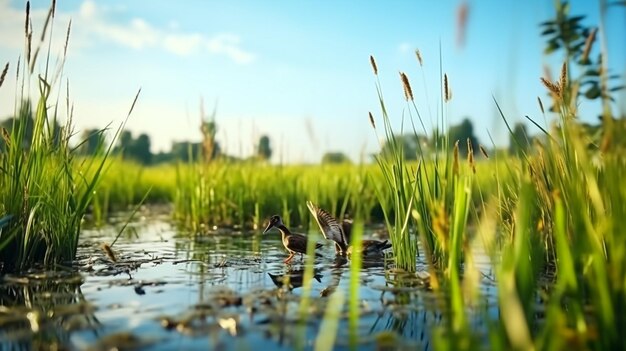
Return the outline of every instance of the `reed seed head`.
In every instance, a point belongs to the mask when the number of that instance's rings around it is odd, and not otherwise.
[[[483,146],[479,144],[479,147],[480,151],[485,158],[489,159],[489,156],[486,150]]]
[[[374,75],[378,75],[378,70],[376,62],[373,56],[374,55],[370,55],[370,63],[372,67],[374,74]]]
[[[9,65],[9,63],[7,62],[0,76],[0,87],[2,86],[8,71]]]
[[[374,129],[376,129],[375,122],[373,115],[370,111],[369,113],[369,119],[371,124]]]
[[[556,84],[545,78],[541,77],[540,79],[542,83],[549,91],[557,96],[561,96],[561,92],[560,87]]]
[[[30,8],[30,1],[27,1],[26,6],[26,11],[25,28],[25,33],[27,37],[28,35],[29,24]]]
[[[474,158],[473,146],[470,138],[467,138],[467,153],[468,163],[474,174],[476,174],[476,170]]]
[[[69,41],[70,34],[72,22],[71,19],[70,19],[67,30],[65,43],[64,48],[64,57],[66,57],[67,49]]]
[[[419,63],[420,67],[423,67],[423,61],[420,50],[418,49],[416,49],[415,52],[416,57]]]
[[[407,75],[404,72],[400,72],[400,76],[403,86],[405,97],[407,101],[414,101],[413,94]]]
[[[450,102],[451,96],[449,86],[448,78],[447,74],[444,74],[444,101],[448,102],[449,100]]]
[[[543,115],[544,114],[545,114],[544,106],[540,97],[537,97],[538,102],[540,109]]]
[[[585,42],[585,44],[581,58],[581,63],[584,64],[588,63],[589,57],[589,55],[597,33],[597,28],[593,28],[591,32],[589,34]]]
[[[28,63],[32,62],[31,61],[31,55],[32,37],[32,32],[29,32],[27,35],[27,41],[26,58],[25,67],[27,67]]]
[[[0,127],[1,132],[2,136],[3,139],[7,148],[10,147],[11,143],[11,137],[8,131],[5,127]]]
[[[53,8],[51,7],[48,12],[44,24],[43,28],[41,32],[40,41],[44,42],[46,34],[48,26],[49,26],[51,18],[53,17]]]
[[[567,63],[563,62],[560,74],[559,85],[559,86],[561,93],[565,92],[568,82],[568,72]]]
[[[26,6],[25,30],[26,46],[26,60],[25,67],[27,67],[31,60],[30,61],[31,56],[32,36],[32,24],[30,20],[30,1],[27,1]]]

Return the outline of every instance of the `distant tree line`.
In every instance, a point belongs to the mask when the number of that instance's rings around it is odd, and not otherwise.
[[[112,152],[125,158],[146,165],[180,161],[186,162],[203,160],[209,162],[219,159],[235,162],[244,161],[268,161],[273,153],[270,138],[266,135],[261,135],[255,147],[253,155],[243,159],[225,154],[215,138],[217,127],[214,119],[201,121],[200,129],[203,139],[198,142],[185,141],[173,142],[170,150],[166,152],[152,153],[150,136],[142,133],[135,137],[130,131],[122,131]],[[459,124],[450,126],[447,138],[436,130],[430,138],[424,135],[409,133],[394,136],[396,145],[401,145],[406,160],[417,160],[420,154],[431,155],[437,150],[441,150],[447,140],[448,147],[452,147],[457,140],[459,141],[459,150],[462,155],[467,154],[467,139],[471,141],[475,155],[478,156],[479,141],[474,132],[474,126],[469,118],[464,118]],[[34,123],[33,111],[30,102],[23,102],[16,117],[10,117],[0,121],[0,127],[9,133],[17,126],[24,128],[22,143],[27,149],[32,138]],[[82,132],[75,147],[78,153],[85,156],[103,154],[108,146],[105,130],[90,129]],[[536,136],[530,135],[525,124],[518,121],[513,127],[509,137],[508,153],[517,156],[528,152]],[[350,158],[341,152],[331,151],[322,156],[321,162],[325,164],[350,163]],[[55,120],[49,128],[56,137],[52,140],[59,140],[61,127]],[[590,134],[597,134],[599,130],[598,125],[582,124]],[[385,156],[391,152],[390,143],[385,143],[378,155]],[[5,149],[5,140],[0,138],[0,151]]]
[[[218,127],[213,119],[201,121],[200,130],[202,134],[202,140],[198,142],[185,141],[173,142],[170,150],[166,152],[151,153],[152,142],[149,135],[142,133],[135,137],[132,132],[126,130],[121,132],[113,148],[112,153],[145,165],[179,161],[185,162],[203,160],[207,162],[218,159],[223,159],[235,162],[240,161],[268,161],[272,155],[272,148],[270,138],[266,135],[261,136],[255,148],[255,153],[251,156],[244,159],[224,154],[219,143],[214,139]],[[22,144],[27,150],[33,137],[34,123],[34,117],[31,103],[25,100],[21,105],[17,115],[0,121],[2,133],[12,133],[15,128],[23,128]],[[109,145],[107,131],[100,129],[88,129],[79,134],[74,148],[78,154],[88,156],[95,156],[104,154]],[[55,121],[50,125],[50,131],[56,136],[52,139],[60,141],[61,131],[61,126]],[[4,150],[6,146],[5,138],[0,138],[0,150]]]
[[[395,143],[396,147],[401,147],[403,153],[406,160],[418,160],[421,154],[428,158],[437,152],[443,150],[446,146],[451,149],[458,140],[459,153],[466,156],[468,152],[468,139],[472,146],[473,153],[475,157],[480,157],[479,147],[482,146],[486,150],[474,133],[474,128],[473,124],[469,118],[464,118],[460,123],[449,127],[446,139],[446,134],[435,130],[430,138],[422,134],[408,133],[395,136]],[[513,134],[509,133],[509,145],[507,150],[509,154],[518,156],[529,151],[533,141],[533,136],[529,135],[525,123],[517,122],[513,128]],[[392,145],[386,141],[378,155],[384,157],[388,157],[392,151]]]
[[[113,149],[113,153],[117,155],[121,155],[125,158],[146,165],[180,161],[186,162],[202,160],[207,163],[216,160],[227,160],[232,162],[253,160],[258,161],[265,161],[270,159],[272,151],[269,137],[264,135],[260,137],[253,156],[243,159],[223,153],[220,145],[217,141],[204,139],[198,142],[184,141],[173,142],[170,150],[166,152],[151,153],[151,138],[145,133],[140,134],[136,137],[129,131],[123,131],[119,136],[117,144]],[[85,141],[79,149],[81,154],[86,155],[96,155],[103,151],[104,138],[100,130],[92,129],[84,132],[81,138]]]

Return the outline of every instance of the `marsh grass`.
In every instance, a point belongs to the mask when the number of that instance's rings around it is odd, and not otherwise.
[[[103,173],[106,159],[111,150],[111,143],[102,158],[78,161],[70,141],[73,131],[69,94],[66,98],[68,112],[65,127],[58,126],[58,112],[59,99],[55,102],[52,97],[56,87],[50,84],[59,76],[48,76],[51,53],[51,35],[54,19],[55,2],[52,2],[40,39],[32,54],[32,41],[33,35],[28,2],[26,13],[26,54],[22,70],[16,73],[16,86],[22,86],[16,98],[19,109],[10,132],[3,130],[3,149],[0,155],[0,193],[2,218],[8,218],[0,232],[0,258],[6,270],[21,270],[37,264],[49,265],[69,262],[75,257],[82,220],[89,208]],[[30,86],[36,86],[38,95],[32,115],[32,136],[26,132],[31,119],[30,98]],[[46,40],[48,44],[43,73],[33,76],[40,50],[46,50]],[[67,46],[66,41],[60,66],[55,69],[58,74],[62,72]]]
[[[175,184],[170,190],[174,194],[175,217],[184,227],[194,232],[204,232],[215,226],[229,226],[258,229],[270,214],[280,214],[287,226],[300,225],[308,226],[310,221],[309,211],[306,207],[306,200],[312,200],[342,217],[348,212],[352,214],[359,212],[369,221],[378,204],[368,175],[371,167],[363,165],[308,165],[276,166],[260,164],[215,162],[208,164],[194,162],[176,165]]]
[[[451,150],[445,147],[448,143],[446,135],[437,156],[427,159],[420,149],[416,169],[406,162],[401,143],[396,142],[379,81],[376,85],[383,121],[385,141],[391,152],[376,159],[384,180],[375,187],[393,244],[396,264],[406,270],[414,269],[417,250],[413,245],[419,236],[431,273],[431,286],[441,292],[449,312],[435,339],[436,349],[470,349],[479,342],[468,320],[473,301],[479,294],[476,282],[480,276],[473,264],[474,258],[470,243],[479,239],[491,259],[498,288],[501,325],[489,324],[489,345],[498,348],[558,350],[570,345],[595,349],[622,348],[617,331],[626,328],[626,238],[618,222],[626,213],[626,188],[619,175],[626,171],[623,142],[613,136],[626,133],[626,121],[608,115],[600,137],[594,136],[579,121],[576,109],[577,87],[568,83],[568,66],[563,64],[558,81],[540,80],[560,108],[554,128],[546,128],[528,118],[541,132],[532,149],[519,158],[495,156],[493,161],[477,163],[470,151],[465,164],[457,144]],[[406,75],[401,73],[401,82],[408,105],[408,118],[401,117],[401,134],[405,125],[410,125],[416,137],[412,115],[422,122]],[[555,284],[548,287],[538,282],[546,271],[556,269]],[[448,77],[444,74],[442,104],[451,99]],[[545,317],[537,318],[541,308],[537,303],[538,298],[546,302]],[[468,225],[473,217],[477,227],[477,234],[469,235]],[[495,103],[512,135],[506,116]],[[481,181],[486,170],[492,182]],[[376,131],[375,120],[370,112],[370,122]],[[415,221],[408,221],[409,212]],[[412,235],[411,225],[418,233]],[[468,151],[477,146],[468,145]]]
[[[558,108],[558,118],[552,129],[540,128],[543,134],[536,141],[532,151],[521,156],[521,166],[509,166],[505,172],[512,173],[517,182],[498,182],[500,210],[496,220],[503,235],[499,240],[502,247],[498,250],[493,242],[486,245],[492,256],[498,255],[501,259],[495,260],[503,327],[502,333],[491,331],[492,344],[524,349],[560,350],[566,347],[597,349],[615,349],[624,348],[618,332],[626,327],[626,288],[623,284],[626,279],[626,238],[618,222],[625,214],[626,189],[619,176],[625,172],[624,145],[617,141],[603,148],[606,135],[624,134],[626,126],[623,118],[614,120],[609,116],[613,123],[603,125],[602,135],[596,137],[584,128],[575,109],[576,87],[567,84],[567,66],[563,64],[559,82],[542,81]],[[554,269],[557,275],[548,289],[540,285],[537,279],[548,269]],[[546,302],[545,317],[538,320],[537,296]],[[500,113],[508,128],[507,120],[500,109]]]
[[[449,147],[449,135],[436,132],[432,137],[436,140],[434,149],[428,155],[418,142],[417,156],[418,164],[413,166],[406,161],[403,145],[395,136],[404,134],[405,127],[419,140],[420,136],[416,127],[418,123],[424,135],[428,134],[418,107],[415,103],[413,93],[408,76],[401,71],[400,79],[407,103],[407,107],[400,118],[401,124],[399,133],[393,130],[391,121],[376,70],[375,69],[377,95],[383,121],[385,143],[390,151],[386,154],[377,155],[376,160],[384,179],[376,188],[392,243],[394,248],[395,260],[398,267],[411,272],[416,271],[416,259],[419,254],[417,242],[419,237],[431,272],[431,282],[434,287],[438,286],[435,270],[443,269],[451,275],[451,280],[458,281],[458,271],[463,259],[461,247],[465,244],[465,231],[470,210],[472,189],[475,185],[472,179],[464,179],[476,173],[476,164],[473,157],[472,146],[468,139],[468,154],[469,176],[460,171],[458,142],[467,142],[459,140],[451,153]],[[451,90],[446,73],[442,82],[442,104],[447,103],[451,100]],[[446,124],[446,115],[442,113],[437,124],[443,128]],[[424,65],[420,55],[416,55],[421,68]],[[376,61],[370,57],[371,63]]]

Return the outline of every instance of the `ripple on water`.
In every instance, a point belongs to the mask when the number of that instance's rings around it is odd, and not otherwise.
[[[54,341],[67,348],[90,349],[106,349],[112,346],[153,349],[200,349],[224,347],[235,348],[289,349],[298,344],[311,348],[320,328],[329,298],[335,291],[341,291],[345,299],[339,314],[336,348],[349,348],[348,310],[351,274],[349,262],[334,259],[333,245],[326,243],[323,250],[325,257],[314,260],[308,295],[304,289],[307,266],[297,256],[289,266],[281,261],[287,256],[277,236],[262,236],[257,233],[224,233],[196,238],[180,234],[165,220],[145,220],[136,224],[112,246],[117,261],[113,263],[101,248],[102,243],[111,244],[119,228],[110,227],[98,230],[84,230],[75,266],[79,272],[71,269],[3,277],[0,286],[0,342],[8,346],[30,345],[36,348],[39,335],[46,342]],[[358,276],[359,349],[375,349],[389,343],[408,350],[428,346],[431,328],[441,323],[446,312],[440,297],[431,292],[424,276],[403,272],[380,260],[365,263]],[[481,289],[489,299],[495,298],[495,285],[486,278],[481,281]],[[488,278],[488,264],[481,261],[481,271]]]

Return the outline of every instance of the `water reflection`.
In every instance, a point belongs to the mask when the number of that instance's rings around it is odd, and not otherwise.
[[[303,286],[304,282],[305,273],[305,269],[293,269],[289,266],[286,273],[282,274],[273,274],[269,272],[267,273],[274,284],[279,288],[287,288],[288,290],[292,290]],[[316,280],[319,284],[321,282],[322,275],[319,273],[323,270],[320,268],[314,269],[312,278]]]
[[[82,292],[80,287],[83,282],[82,276],[76,272],[61,272],[32,273],[17,276],[13,275],[4,275],[0,284],[0,337],[2,349],[15,349],[24,350],[53,348],[57,346],[69,344],[71,333],[79,331],[92,333],[97,336],[100,323],[95,314],[96,307],[87,301]]]
[[[105,349],[118,345],[156,350],[163,349],[211,349],[227,348],[292,349],[296,344],[311,349],[318,334],[330,295],[339,289],[348,297],[351,273],[349,260],[334,255],[334,248],[329,242],[324,248],[325,258],[315,259],[309,290],[303,289],[306,266],[301,262],[286,266],[282,261],[286,255],[279,239],[254,233],[229,232],[199,237],[178,234],[166,221],[146,221],[135,225],[136,236],[123,237],[113,246],[118,262],[111,262],[100,248],[101,242],[111,242],[117,233],[117,228],[85,232],[75,266],[81,273],[57,273],[34,280],[26,276],[4,277],[0,290],[0,344],[3,349],[31,349],[50,342],[67,349]],[[358,277],[360,282],[358,302],[359,322],[357,330],[360,350],[384,348],[388,343],[411,350],[430,348],[429,336],[433,326],[441,324],[446,306],[429,289],[424,280],[393,269],[389,261],[365,261]],[[337,331],[336,349],[349,349],[348,300],[341,308]],[[301,302],[305,296],[308,300],[304,306]]]

